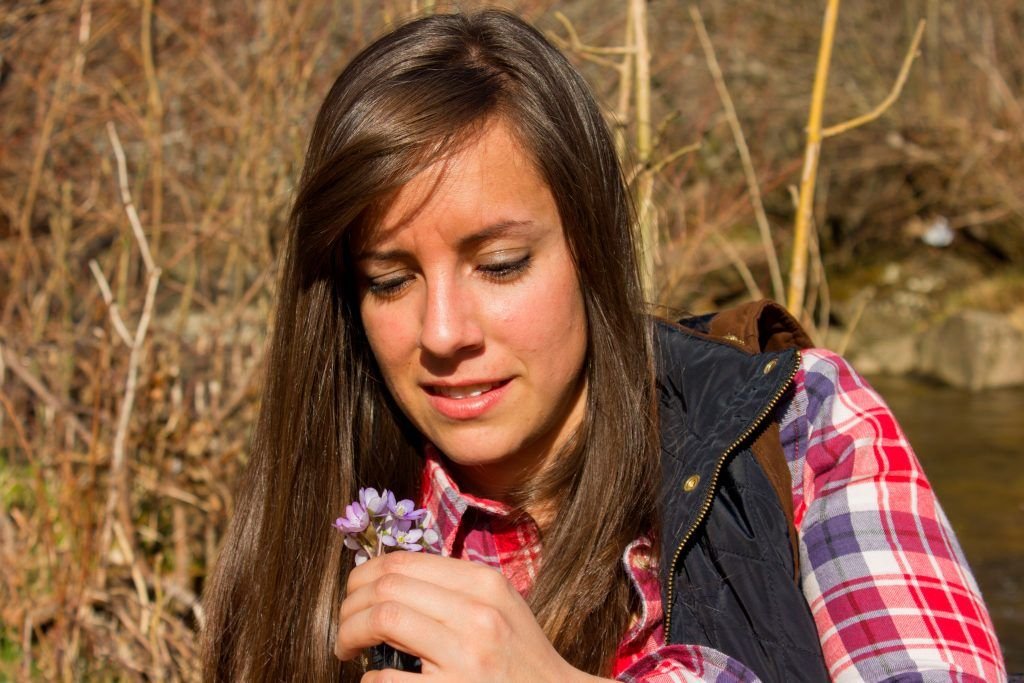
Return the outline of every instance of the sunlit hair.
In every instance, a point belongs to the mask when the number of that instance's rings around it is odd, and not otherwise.
[[[588,326],[586,415],[552,467],[516,494],[520,509],[541,501],[555,506],[556,514],[543,531],[543,562],[529,601],[544,631],[568,662],[593,673],[608,673],[618,644],[637,609],[620,559],[625,546],[642,533],[656,533],[657,447],[650,337],[645,319],[632,230],[632,209],[610,135],[589,89],[567,60],[533,28],[509,13],[490,11],[473,14],[436,15],[413,21],[371,44],[350,63],[329,91],[315,122],[291,218],[260,413],[234,519],[203,597],[208,621],[201,640],[207,680],[357,680],[356,666],[342,667],[332,655],[341,600],[351,561],[329,524],[361,485],[388,486],[408,495],[420,488],[421,439],[388,396],[362,329],[353,272],[351,248],[402,185],[435,161],[458,150],[496,116],[508,123],[553,192],[582,289]]]

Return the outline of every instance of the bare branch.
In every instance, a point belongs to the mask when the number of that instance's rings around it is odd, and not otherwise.
[[[121,201],[124,205],[134,234],[138,243],[147,273],[152,273],[156,268],[138,214],[136,210],[129,190],[126,159],[122,145],[113,122],[107,122],[107,129],[117,162]]]
[[[806,320],[803,309],[807,279],[808,239],[816,178],[822,138],[821,120],[839,7],[839,0],[828,0],[825,13],[808,117],[807,134],[794,231],[789,286],[785,305],[792,314],[802,320]]]
[[[112,293],[108,282],[106,278],[95,259],[91,259],[89,263],[90,269],[98,283],[103,298],[108,307],[110,317],[116,331],[124,343],[130,348],[133,344],[133,339],[120,315],[118,305],[113,299]]]
[[[769,267],[775,300],[782,301],[785,295],[785,291],[777,254],[771,236],[771,228],[763,204],[758,179],[751,160],[749,149],[730,94],[727,87],[712,44],[699,9],[695,6],[690,6],[690,14],[695,27],[718,93],[726,114],[742,164],[763,247]]]
[[[561,11],[555,11],[555,18],[563,25],[569,35],[569,41],[561,41],[568,45],[573,51],[595,55],[622,55],[635,53],[635,49],[631,47],[596,47],[584,44],[580,39],[577,32],[569,19]],[[617,67],[617,64],[611,63]]]
[[[668,154],[657,162],[652,165],[651,172],[656,174],[681,157],[699,150],[702,146],[702,141],[698,141],[679,148]]]
[[[125,395],[121,408],[114,443],[111,466],[113,471],[122,470],[125,457],[125,444],[127,436],[128,426],[135,398],[138,371],[143,355],[144,339],[151,319],[160,273],[159,269],[150,275],[143,311],[132,342],[127,379],[126,378]]]
[[[92,436],[75,416],[69,412],[68,407],[46,387],[44,383],[27,369],[21,359],[13,351],[6,347],[0,346],[0,376],[2,376],[2,368],[9,368],[39,399],[56,412],[64,413],[72,428],[87,446],[91,448]]]
[[[925,27],[925,20],[921,19],[918,24],[910,46],[905,56],[897,78],[886,98],[877,106],[869,112],[839,124],[834,125],[822,130],[821,135],[823,139],[843,133],[870,122],[880,117],[897,99],[901,93],[914,60],[919,53],[918,49]]]
[[[753,300],[757,300],[763,298],[763,294],[757,284],[750,270],[742,258],[728,240],[719,235],[717,231],[711,231],[709,234],[714,242],[723,252],[739,274]]]

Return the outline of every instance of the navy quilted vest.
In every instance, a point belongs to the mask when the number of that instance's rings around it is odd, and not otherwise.
[[[662,458],[661,584],[668,643],[701,644],[720,650],[749,666],[763,681],[829,681],[810,609],[794,577],[788,522],[769,480],[751,452],[750,444],[771,420],[790,387],[801,360],[795,350],[750,355],[729,344],[698,335],[671,323],[657,322],[656,343]]]

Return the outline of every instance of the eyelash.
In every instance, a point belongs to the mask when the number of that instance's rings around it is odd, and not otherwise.
[[[492,280],[501,282],[511,280],[526,272],[532,264],[532,256],[528,254],[523,257],[515,261],[509,262],[501,262],[479,266],[479,270]]]
[[[497,282],[506,282],[512,280],[525,273],[532,264],[532,256],[528,254],[514,262],[502,262],[478,266],[478,270],[491,280]],[[408,274],[396,277],[386,277],[382,280],[370,279],[367,285],[367,290],[375,296],[385,299],[395,298],[414,278]]]
[[[391,299],[398,295],[413,278],[410,276],[401,276],[397,277],[386,277],[382,280],[370,279],[367,285],[367,290],[376,297],[384,299]]]

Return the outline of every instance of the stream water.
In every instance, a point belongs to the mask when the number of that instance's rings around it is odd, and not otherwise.
[[[871,377],[871,384],[883,395],[904,428],[956,532],[993,617],[1010,672],[1024,672],[1024,389],[1000,390],[972,393],[905,378]]]

